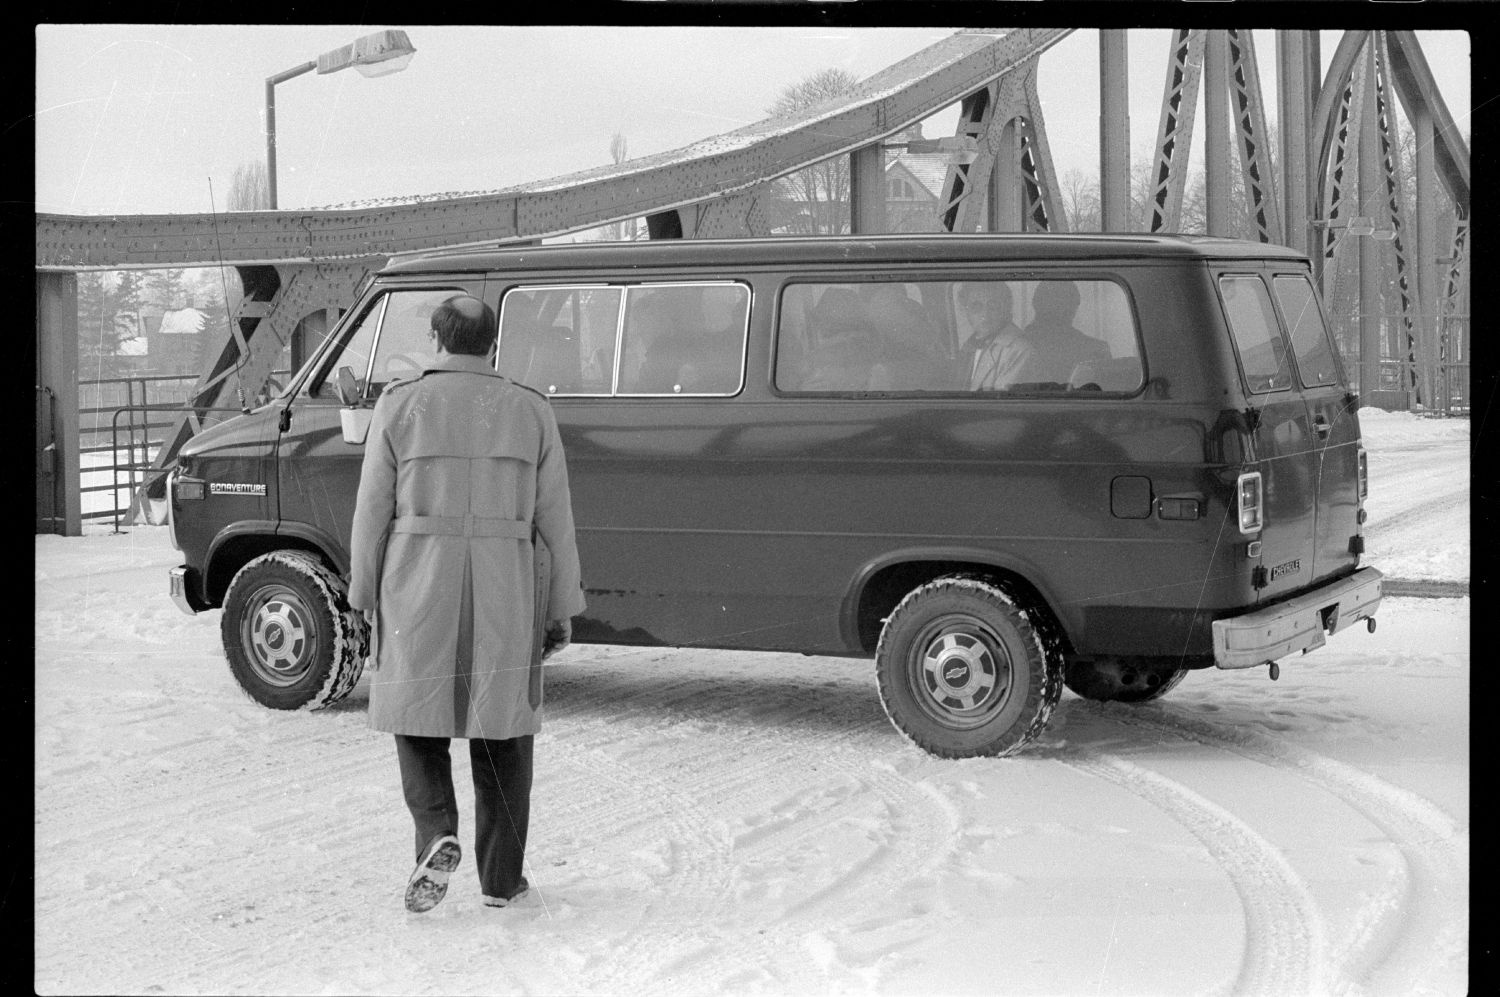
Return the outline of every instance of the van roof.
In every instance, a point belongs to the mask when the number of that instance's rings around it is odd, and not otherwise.
[[[414,273],[436,271],[559,270],[622,267],[809,264],[849,262],[876,263],[1077,260],[1134,258],[1203,259],[1217,258],[1307,260],[1304,254],[1283,246],[1233,239],[1191,235],[1123,234],[928,234],[824,237],[747,238],[722,240],[668,239],[645,242],[607,242],[522,246],[484,245],[461,249],[433,250],[393,256],[385,268],[385,273]]]

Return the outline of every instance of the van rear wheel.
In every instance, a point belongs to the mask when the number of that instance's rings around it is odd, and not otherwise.
[[[999,586],[979,578],[952,576],[926,583],[908,594],[886,620],[875,656],[881,700],[893,724],[912,741],[932,754],[951,758],[1015,753],[1044,730],[1063,688],[1062,659],[1045,609],[1024,607]]]
[[[1068,660],[1064,673],[1067,688],[1081,697],[1096,701],[1142,703],[1160,698],[1182,681],[1188,670],[1169,663],[1137,662],[1115,658]]]
[[[345,698],[359,679],[368,650],[368,630],[361,614],[349,607],[345,582],[310,552],[292,550],[275,551],[250,560],[234,577],[225,596],[220,635],[233,677],[249,696],[266,707],[284,710],[325,708]]]

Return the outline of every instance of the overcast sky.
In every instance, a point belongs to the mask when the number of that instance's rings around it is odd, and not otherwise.
[[[42,25],[36,31],[36,210],[73,214],[202,212],[222,209],[235,166],[265,159],[265,79],[381,27],[404,27],[418,51],[407,70],[384,78],[365,78],[352,71],[297,77],[276,87],[278,188],[281,208],[328,206],[369,198],[490,190],[609,163],[611,135],[624,133],[632,157],[662,152],[760,120],[781,89],[821,69],[838,66],[864,78],[953,33],[957,28],[454,27],[381,25],[349,26]],[[1098,33],[1081,29],[1043,55],[1038,86],[1058,175],[1076,168],[1094,176],[1098,160]],[[1132,159],[1148,159],[1157,128],[1170,34],[1163,29],[1130,32]],[[1468,132],[1470,51],[1467,33],[1417,32],[1449,109],[1462,132]],[[1267,106],[1275,113],[1274,33],[1255,31]],[[956,116],[951,110],[928,125],[929,137],[950,130]],[[1323,32],[1324,61],[1332,56],[1340,33]]]

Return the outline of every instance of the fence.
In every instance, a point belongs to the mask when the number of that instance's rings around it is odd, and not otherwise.
[[[1421,380],[1419,368],[1407,357],[1382,356],[1379,362],[1379,381],[1374,385],[1360,385],[1359,316],[1355,315],[1332,316],[1330,321],[1348,376],[1362,396],[1369,400],[1378,391],[1390,400],[1396,393],[1405,394],[1411,409],[1432,416],[1468,416],[1470,409],[1470,317],[1467,313],[1444,316],[1440,324],[1440,355],[1433,375],[1433,399],[1421,398]],[[1405,340],[1403,316],[1398,312],[1384,315],[1381,332],[1382,353],[1389,353],[1392,330],[1398,342]]]
[[[128,514],[138,491],[150,481],[153,464],[169,430],[183,412],[197,382],[197,375],[104,378],[79,381],[80,419],[80,503],[84,522],[111,519],[117,532],[123,515]],[[238,408],[215,407],[198,411],[208,413],[205,423],[242,411]]]

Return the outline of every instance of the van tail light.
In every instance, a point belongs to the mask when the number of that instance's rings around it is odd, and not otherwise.
[[[1237,503],[1239,531],[1243,534],[1257,534],[1263,528],[1263,498],[1262,477],[1260,472],[1249,472],[1240,475],[1237,482]]]
[[[1368,496],[1368,462],[1367,451],[1361,447],[1358,451],[1357,465],[1358,471],[1358,495],[1361,502]]]

